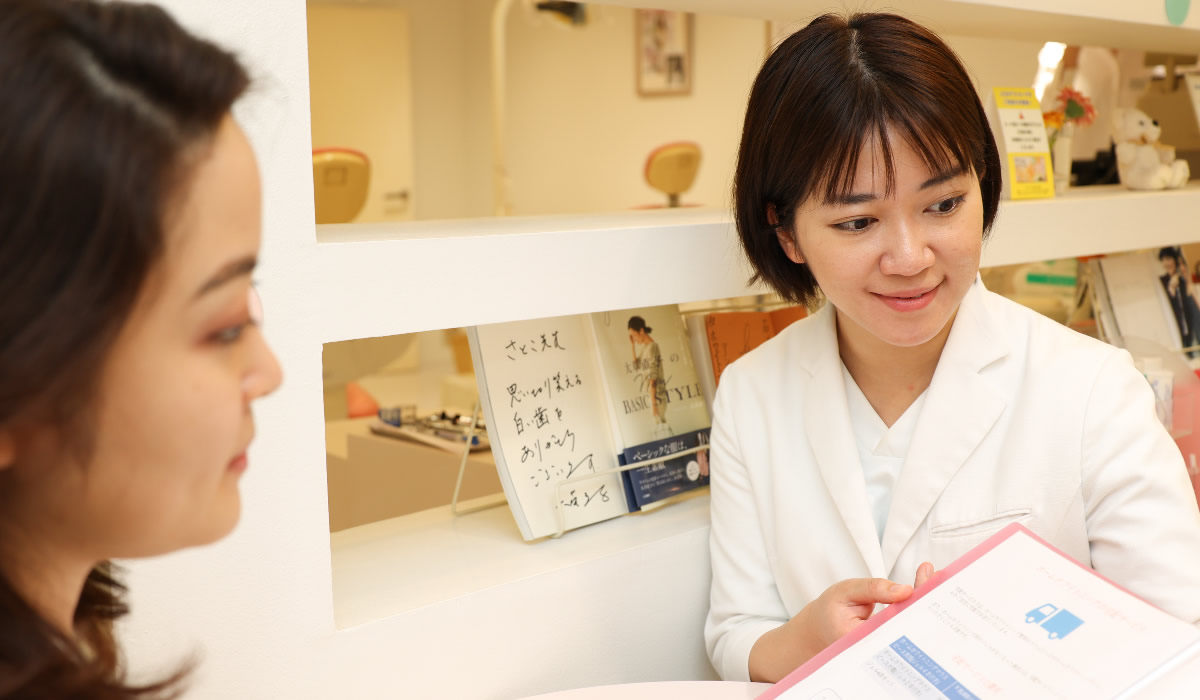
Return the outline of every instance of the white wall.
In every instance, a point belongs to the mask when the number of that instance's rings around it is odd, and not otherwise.
[[[746,96],[765,49],[765,26],[762,20],[707,15],[695,17],[693,86],[691,95],[641,97],[636,93],[633,9],[589,6],[587,25],[573,28],[544,16],[536,16],[518,6],[511,11],[508,26],[508,146],[514,215],[622,210],[639,205],[665,203],[666,197],[644,183],[644,161],[653,148],[671,141],[688,140],[700,143],[703,159],[696,182],[682,201],[714,207],[726,207]]]
[[[643,181],[644,159],[654,147],[677,139],[700,143],[704,157],[697,180],[682,200],[712,207],[727,207],[746,99],[765,52],[765,20],[702,14],[695,17],[693,90],[690,96],[638,97],[635,87],[633,9],[589,5],[587,26],[570,28],[555,20],[534,15],[518,5],[511,10],[508,25],[508,167],[511,177],[514,215],[610,211],[666,201]],[[1032,85],[1040,42],[948,36],[947,41],[962,57],[981,91],[1004,85]]]
[[[703,161],[696,183],[683,200],[708,206],[726,207],[746,97],[765,48],[765,20],[708,15],[697,15],[694,30],[694,86],[689,96],[638,97],[634,84],[633,9],[589,5],[587,25],[574,27],[516,1],[508,12],[506,145],[514,215],[616,211],[666,200],[645,183],[642,172],[646,156],[656,146],[675,140],[697,140],[703,149]],[[490,55],[491,0],[377,0],[368,4],[403,10],[410,15],[413,107],[414,216],[419,219],[458,218],[491,215],[493,208]],[[949,42],[966,61],[980,88],[1031,84],[1040,42],[947,36]],[[361,9],[361,3],[342,3],[342,9]]]
[[[345,147],[365,152],[371,163],[367,199],[354,221],[363,222],[412,219],[413,213],[413,163],[410,37],[407,13],[396,7],[309,3],[307,16],[308,28],[312,134],[314,148]]]
[[[490,4],[489,0],[317,0],[322,9],[396,9],[408,16],[409,36],[405,51],[411,59],[412,125],[413,217],[420,219],[441,219],[491,215],[491,146],[490,137],[488,55]],[[359,70],[368,71],[374,66],[362,65]]]
[[[992,88],[1017,86],[1032,87],[1038,68],[1037,54],[1044,42],[1006,39],[971,37],[944,34],[943,38],[961,58],[985,102],[987,94]]]
[[[697,140],[703,149],[703,161],[696,183],[683,200],[708,206],[726,207],[746,96],[765,49],[765,21],[712,15],[697,15],[694,28],[694,86],[689,96],[638,97],[634,83],[633,9],[590,5],[586,26],[569,26],[547,14],[534,12],[524,3],[514,2],[507,16],[506,145],[514,215],[615,211],[666,200],[644,182],[643,171],[646,155],[656,146],[675,140]],[[490,0],[377,0],[374,4],[405,10],[411,17],[416,219],[433,219],[491,215],[493,198],[490,81]],[[1031,84],[1040,42],[946,37],[965,59],[980,87]]]
[[[490,81],[487,70],[489,0],[385,0],[387,4],[407,10],[411,21],[413,67],[416,212],[417,219],[459,218],[491,215],[491,185],[488,177],[491,167],[490,118],[487,109]]]
[[[587,26],[570,28],[547,14],[535,12],[516,1],[508,13],[507,167],[513,183],[514,214],[613,211],[666,200],[644,183],[642,172],[645,158],[654,146],[681,138],[701,142],[705,161],[686,201],[721,207],[726,203],[745,95],[763,53],[763,21],[713,16],[696,18],[695,82],[691,96],[638,98],[634,86],[633,11],[625,8],[589,7]],[[488,0],[377,0],[367,3],[321,1],[323,7],[359,11],[364,4],[400,9],[410,14],[412,66],[415,218],[430,219],[491,215],[493,208],[493,178],[490,63],[492,2]]]

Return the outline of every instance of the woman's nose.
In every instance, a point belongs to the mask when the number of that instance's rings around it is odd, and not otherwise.
[[[887,243],[880,262],[881,271],[886,275],[913,276],[932,265],[934,256],[920,227],[903,221],[891,231],[886,238]]]
[[[263,397],[273,392],[282,382],[282,371],[277,359],[260,332],[256,334],[253,353],[247,372],[243,377],[242,384],[243,393],[247,402]]]
[[[251,347],[247,370],[242,380],[242,389],[247,403],[273,392],[282,382],[282,371],[277,359],[266,342],[262,333],[263,309],[261,298],[256,288],[252,286],[248,290],[248,306],[254,332],[251,341]]]

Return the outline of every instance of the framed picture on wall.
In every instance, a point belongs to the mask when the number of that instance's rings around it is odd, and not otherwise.
[[[693,74],[693,52],[692,47],[693,17],[691,13],[661,10],[636,10],[635,15],[636,87],[640,96],[687,95],[691,93]]]

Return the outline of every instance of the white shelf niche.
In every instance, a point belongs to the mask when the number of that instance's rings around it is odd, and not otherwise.
[[[336,532],[331,535],[334,616],[336,627],[343,629],[394,616],[522,580],[616,556],[644,547],[654,546],[687,551],[688,578],[706,578],[709,499],[706,487],[656,508],[569,531],[560,539],[545,538],[532,542],[523,541],[506,504],[455,517],[446,506]]]
[[[581,216],[555,216],[318,227],[318,278],[342,280],[339,285],[321,285],[315,321],[324,342],[633,307],[741,296],[765,291],[747,286],[750,273],[728,213],[720,210],[672,210]],[[1200,240],[1200,181],[1180,190],[1136,193],[1114,185],[1076,188],[1053,200],[1004,201],[990,239],[984,249],[983,266],[994,266],[1182,244]]]
[[[1041,41],[1057,41],[1072,44],[1194,54],[1200,44],[1200,10],[1193,9],[1182,26],[1172,26],[1167,19],[1163,0],[903,0],[859,0],[836,3],[825,0],[658,0],[654,6],[663,9],[779,20],[806,20],[824,12],[877,11],[899,12],[943,34]],[[628,0],[592,0],[597,4],[628,6]]]

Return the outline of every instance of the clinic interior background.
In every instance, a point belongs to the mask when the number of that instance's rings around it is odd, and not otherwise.
[[[705,14],[693,15],[691,90],[684,95],[641,96],[636,89],[634,8],[590,4],[583,23],[571,23],[561,14],[539,10],[531,0],[513,0],[499,25],[504,117],[498,128],[491,86],[497,61],[492,51],[494,0],[400,0],[348,1],[310,0],[307,4],[313,148],[350,147],[367,154],[372,166],[366,202],[353,222],[398,222],[510,215],[527,216],[628,211],[663,205],[665,198],[642,177],[647,157],[658,145],[687,140],[700,147],[701,164],[693,185],[681,197],[686,206],[726,208],[745,103],[753,77],[773,42],[802,25],[798,22]],[[462,335],[446,331],[326,343],[324,357],[326,419],[346,419],[345,385],[357,381],[382,405],[417,404],[422,412],[441,410],[438,385],[446,374],[466,371]],[[995,86],[1043,84],[1053,77],[1060,55],[1041,41],[948,35],[944,36],[966,64],[980,94]],[[1100,123],[1076,138],[1076,158],[1107,141],[1107,129]],[[1008,272],[993,271],[988,281],[1006,291]],[[1142,52],[1125,52],[1124,66],[1140,62]],[[1200,151],[1200,138],[1194,144],[1176,143],[1181,152]],[[503,142],[503,165],[498,167],[494,139]],[[1084,91],[1092,95],[1104,87],[1083,84]],[[1143,86],[1154,71],[1141,66]],[[448,275],[446,285],[467,283]]]
[[[673,678],[714,678],[699,639],[707,591],[707,508],[701,496],[643,518],[620,518],[552,540],[525,545],[503,506],[451,520],[444,507],[334,532],[328,518],[338,432],[349,422],[345,397],[348,378],[357,378],[383,404],[412,402],[436,410],[446,378],[460,375],[454,326],[749,293],[711,249],[692,255],[713,278],[695,285],[680,273],[633,291],[605,288],[595,270],[578,269],[595,286],[551,300],[515,297],[522,286],[475,265],[496,293],[460,273],[450,254],[471,243],[511,264],[548,265],[544,255],[521,260],[499,221],[482,219],[476,240],[471,219],[495,214],[489,56],[492,2],[479,0],[376,0],[343,4],[359,11],[392,10],[404,34],[381,29],[392,63],[378,69],[371,57],[359,57],[339,82],[371,97],[366,109],[345,98],[327,111],[322,93],[322,31],[336,28],[312,14],[337,8],[325,2],[304,6],[291,0],[161,0],[184,24],[233,48],[253,65],[259,91],[238,113],[256,144],[264,175],[265,239],[259,281],[267,311],[266,332],[283,362],[287,381],[256,415],[261,429],[243,491],[245,507],[240,528],[220,545],[130,564],[134,611],[124,635],[130,661],[153,676],[195,651],[202,656],[193,694],[199,697],[437,697],[442,696],[515,697],[582,685]],[[601,249],[593,230],[581,231],[575,212],[631,212],[638,236],[706,231],[702,226],[657,226],[631,208],[664,201],[641,177],[646,156],[660,143],[684,139],[700,143],[704,161],[683,203],[723,208],[748,87],[768,43],[765,17],[695,16],[693,87],[685,96],[639,97],[634,88],[633,10],[589,2],[587,24],[574,27],[513,0],[505,21],[507,195],[513,216],[551,215],[552,235],[527,235],[532,241],[577,240],[591,252]],[[380,177],[367,205],[389,220],[392,239],[360,245],[328,245],[328,228],[314,226],[309,148],[341,144],[370,152]],[[946,38],[963,57],[979,88],[1032,83],[1049,29],[1033,40],[995,38],[1002,28],[977,24]],[[1063,22],[1102,20],[1137,34],[1147,49],[1176,28],[1137,25],[1123,0],[1044,0]],[[349,57],[376,40],[366,29],[332,42],[336,54]],[[987,0],[1007,17],[1032,18],[1031,0]],[[1134,216],[1122,195],[1098,198],[1097,212]],[[419,487],[411,480],[370,482],[375,492],[408,493]],[[1173,212],[1194,201],[1193,192],[1153,195]],[[322,135],[325,115],[346,123],[354,138]],[[1187,229],[1186,214],[1143,216],[1171,229]],[[911,6],[894,0],[837,0],[828,6]],[[317,371],[324,371],[326,434],[316,406]],[[743,0],[694,0],[694,5],[741,11]],[[1025,207],[1055,217],[1068,201]],[[1072,233],[1064,256],[1089,246]],[[1195,235],[1175,231],[1158,237],[1180,243]],[[379,454],[381,465],[405,466],[388,453]],[[928,0],[952,8],[975,3]],[[1200,28],[1195,10],[1185,33]],[[815,2],[793,1],[809,15]],[[402,175],[384,178],[386,163]],[[395,146],[373,145],[387,135]]]

